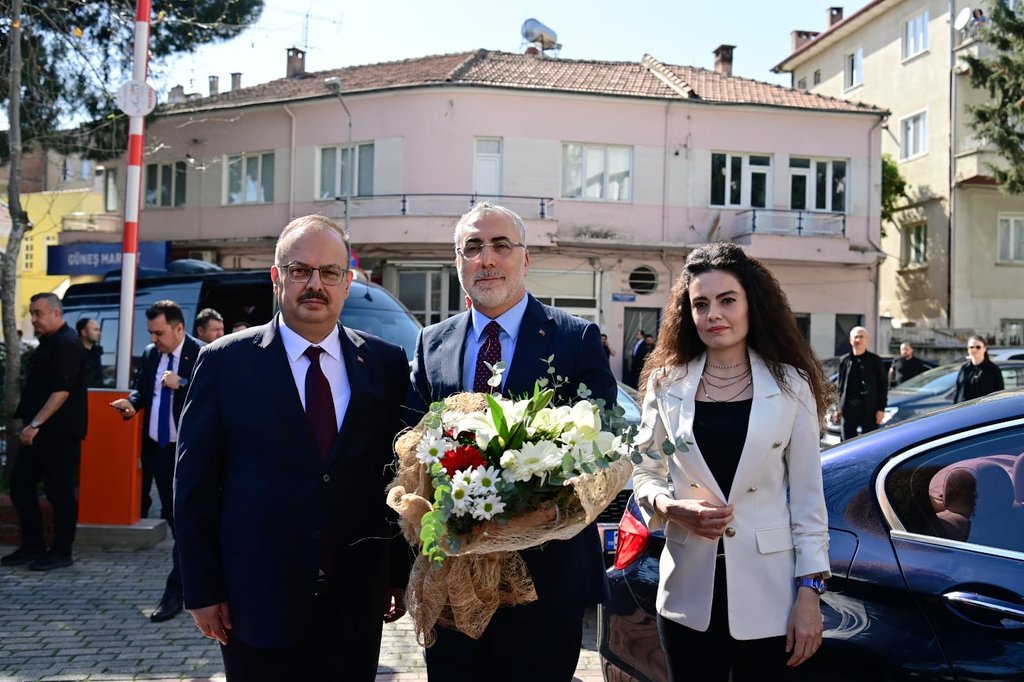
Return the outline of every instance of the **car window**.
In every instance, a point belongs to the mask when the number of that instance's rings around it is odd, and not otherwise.
[[[1011,389],[1021,387],[1021,376],[1022,370],[1018,368],[1009,368],[1003,367],[1001,370],[1004,382],[1004,389]]]
[[[637,424],[641,421],[642,415],[641,411],[636,401],[622,386],[618,386],[617,393],[617,404],[624,409],[624,413],[623,418],[628,422],[632,424]]]
[[[1024,427],[979,434],[937,447],[910,459],[893,469],[885,480],[885,492],[898,518],[908,532],[1014,551],[1024,551]]]
[[[901,391],[934,394],[942,394],[955,387],[957,374],[961,363],[951,363],[924,372],[899,385],[895,388]]]

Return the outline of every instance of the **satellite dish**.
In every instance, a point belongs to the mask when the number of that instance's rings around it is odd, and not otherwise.
[[[972,9],[969,7],[965,7],[956,15],[953,26],[956,30],[961,31],[965,29],[971,21],[972,15]]]

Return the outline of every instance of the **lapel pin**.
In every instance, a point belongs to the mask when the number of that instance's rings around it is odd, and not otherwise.
[[[542,329],[538,331],[538,332],[540,336],[545,336],[545,333],[543,329]]]
[[[357,356],[356,358],[359,363],[364,363],[364,360],[362,356]]]

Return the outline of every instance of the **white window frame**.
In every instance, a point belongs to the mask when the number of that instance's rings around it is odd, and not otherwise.
[[[1015,264],[1024,264],[1024,214],[1006,214],[1000,213],[997,218],[997,249],[996,258],[998,263]],[[1016,239],[1015,235],[1020,235]],[[1018,229],[1013,229],[1018,226]]]
[[[843,158],[811,157],[799,155],[791,155],[789,160],[798,159],[806,159],[809,163],[808,168],[794,167],[789,163],[789,177],[788,206],[790,210],[813,212],[838,213],[844,214],[848,213],[851,194],[850,186],[851,168],[851,160]],[[844,204],[840,209],[834,206],[834,193],[833,186],[836,163],[845,163],[845,171],[843,191]],[[805,208],[794,208],[792,200],[792,184],[794,176],[805,176]],[[817,196],[817,164],[826,164],[825,184],[826,188],[824,205],[818,205]]]
[[[857,88],[863,84],[863,48],[859,47],[844,56],[843,67],[844,90],[847,91]]]
[[[626,145],[597,144],[577,142],[563,142],[561,155],[560,194],[561,199],[594,202],[621,203],[632,203],[634,173],[634,151],[632,146]],[[610,150],[623,150],[627,152],[629,160],[628,176],[626,180],[628,184],[628,190],[625,197],[609,198],[609,189],[612,184],[609,180],[608,159]],[[570,146],[578,146],[582,148],[582,155],[580,175],[581,181],[580,194],[567,193],[566,181],[567,163],[567,151]],[[603,151],[602,170],[602,180],[599,198],[588,194],[588,179],[590,174],[587,169],[588,152]]]
[[[316,157],[316,183],[318,200],[333,200],[346,195],[343,185],[343,157],[347,151],[354,161],[351,165],[355,172],[349,173],[350,185],[348,196],[355,197],[372,196],[374,192],[373,173],[375,169],[371,166],[369,186],[359,181],[361,157],[366,153],[368,148],[373,157],[372,164],[376,166],[376,153],[374,141],[363,141],[350,144],[326,145],[319,147]],[[325,150],[335,150],[333,194],[325,195],[323,184],[323,155]]]
[[[901,48],[902,60],[906,62],[928,51],[929,45],[928,25],[929,21],[929,12],[925,10],[903,21]]]
[[[724,176],[724,203],[715,203],[713,195],[714,189],[714,182],[712,177],[709,186],[709,206],[714,207],[741,208],[758,208],[767,209],[773,207],[773,156],[769,153],[737,153],[721,151],[713,151],[709,170],[709,174],[714,172],[714,155],[725,155]],[[754,175],[765,175],[765,206],[753,206],[751,202],[751,193]],[[734,159],[741,159],[740,179],[740,196],[738,204],[732,200],[732,188],[734,169]],[[765,157],[769,160],[767,165],[750,163],[753,157]]]
[[[148,163],[144,165],[143,192],[143,206],[146,210],[170,208],[183,208],[186,203],[187,179],[187,164],[183,161],[176,161],[168,163]],[[168,201],[164,202],[162,195],[163,180],[165,173],[170,175],[170,196]],[[156,172],[155,187],[155,196],[151,202],[149,192],[149,180],[153,172]],[[179,177],[182,185],[180,195],[178,191]],[[183,171],[179,176],[179,169]]]
[[[928,225],[926,221],[903,225],[901,229],[901,267],[921,267],[928,264]]]
[[[905,161],[923,156],[928,153],[928,109],[923,109],[900,119],[900,160]],[[919,139],[920,146],[912,149],[908,147],[908,141],[912,141],[913,137]],[[910,129],[907,125],[913,125],[915,129]],[[915,119],[919,121],[914,124]]]
[[[262,151],[244,152],[225,156],[224,169],[224,184],[223,204],[232,206],[262,204],[269,204],[274,202],[274,177],[270,179],[271,196],[267,198],[265,194],[263,178],[265,161],[268,156],[274,160],[274,167],[276,173],[276,160],[274,150],[260,150]],[[258,162],[258,174],[255,198],[251,199],[246,198],[245,183],[245,166],[250,158],[256,158]],[[230,172],[232,163],[237,159],[242,166],[241,185],[239,194],[240,198],[236,201],[231,200]]]

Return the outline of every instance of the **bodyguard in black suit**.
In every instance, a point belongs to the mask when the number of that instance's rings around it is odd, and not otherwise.
[[[481,360],[494,364],[499,357],[509,365],[503,376],[502,393],[511,397],[532,393],[536,379],[548,376],[546,359],[553,355],[552,367],[567,380],[556,399],[564,403],[575,400],[577,387],[583,382],[592,392],[592,399],[603,398],[610,407],[616,398],[616,385],[600,342],[599,327],[540,303],[525,291],[525,278],[529,263],[524,226],[519,216],[502,207],[483,202],[462,217],[456,228],[456,260],[461,284],[472,301],[472,309],[421,331],[414,362],[408,421],[415,423],[430,403],[461,391],[485,390],[490,372]],[[425,652],[431,682],[465,680],[560,682],[571,680],[578,661],[582,639],[582,622],[585,609],[606,599],[608,595],[601,550],[596,529],[589,527],[570,540],[552,542],[522,553],[536,588],[538,600],[524,606],[499,608],[479,641],[452,630],[438,628],[436,643]]]
[[[841,357],[838,372],[838,387],[839,399],[833,420],[841,423],[843,441],[859,434],[877,430],[882,421],[887,404],[888,380],[880,357],[867,350],[868,332],[864,327],[854,327],[850,333],[851,352]]]
[[[402,616],[411,554],[386,504],[385,487],[395,475],[392,442],[401,427],[401,406],[408,389],[408,363],[403,349],[370,335],[337,325],[351,280],[347,236],[332,219],[309,215],[289,223],[278,240],[271,276],[281,312],[269,323],[220,338],[201,351],[182,418],[175,475],[175,514],[186,606],[203,634],[220,642],[228,680],[371,680],[375,678],[383,622]]]
[[[201,343],[185,332],[183,312],[178,304],[169,300],[155,302],[146,311],[147,327],[152,343],[144,350],[142,362],[136,373],[133,392],[127,398],[113,401],[110,405],[128,419],[140,411],[146,411],[142,444],[142,516],[146,518],[151,504],[150,490],[155,479],[161,504],[161,515],[175,535],[173,512],[173,476],[178,426]],[[172,547],[172,570],[168,576],[162,598],[150,615],[152,622],[162,622],[172,618],[183,610],[180,568],[177,553]]]

